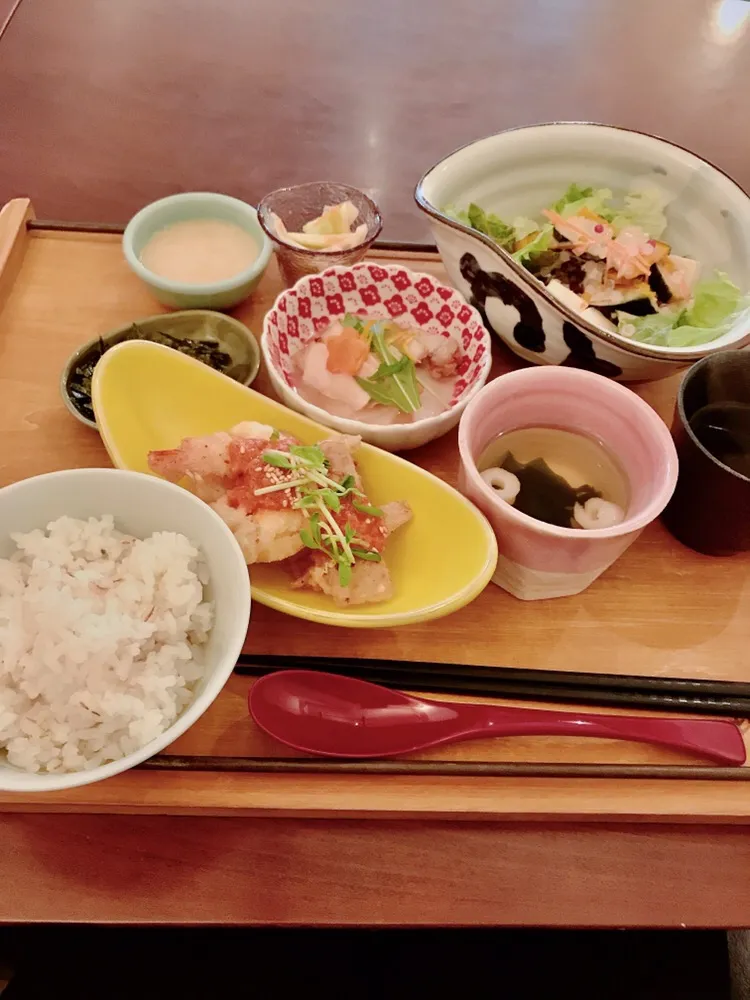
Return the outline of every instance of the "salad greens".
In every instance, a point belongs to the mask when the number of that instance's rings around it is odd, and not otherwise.
[[[449,208],[446,212],[460,222],[488,236],[505,249],[510,249],[518,237],[514,227],[505,223],[497,216],[491,213],[487,213],[480,207],[474,203],[470,203],[466,211],[459,211]]]
[[[684,348],[698,346],[716,339],[729,331],[736,315],[747,303],[739,288],[724,273],[718,272],[715,278],[702,280],[695,286],[692,304],[686,308],[672,308],[648,316],[638,317],[620,313],[620,331],[641,342],[661,346],[668,346]]]
[[[357,382],[375,402],[396,407],[404,413],[412,413],[417,411],[421,405],[419,385],[414,361],[404,353],[396,357],[386,343],[386,331],[383,324],[375,323],[369,327],[370,347],[381,363],[377,370],[368,378],[356,377]],[[360,332],[364,332],[364,325],[358,321],[361,328]]]
[[[552,210],[560,214],[565,218],[569,218],[579,214],[581,210],[588,209],[609,222],[612,217],[612,211],[607,207],[612,198],[612,191],[606,188],[596,189],[591,187],[583,188],[573,182],[562,197],[552,206]]]
[[[490,238],[547,286],[550,292],[569,305],[578,299],[577,312],[599,327],[645,343],[668,347],[693,347],[712,341],[730,330],[742,310],[750,306],[750,299],[722,272],[700,279],[698,262],[674,253],[663,237],[667,226],[665,192],[655,185],[638,184],[618,202],[610,189],[572,184],[537,220],[519,216],[510,223],[472,202],[465,210],[448,205],[444,213]]]

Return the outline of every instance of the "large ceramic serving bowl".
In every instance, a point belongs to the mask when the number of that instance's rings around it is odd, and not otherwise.
[[[339,432],[361,436],[363,440],[389,451],[401,451],[416,448],[443,435],[456,426],[465,407],[486,382],[491,366],[491,342],[479,312],[468,306],[459,294],[430,275],[410,271],[402,266],[363,262],[352,266],[332,268],[319,275],[302,277],[293,288],[281,293],[265,317],[261,345],[262,354],[275,392],[286,405]],[[294,386],[295,352],[346,313],[378,320],[391,320],[408,328],[419,329],[453,340],[460,348],[458,376],[448,408],[437,416],[423,418],[409,423],[377,424],[336,416],[306,400]]]
[[[542,209],[554,203],[571,183],[610,188],[616,196],[626,193],[634,181],[650,178],[670,196],[666,237],[678,253],[700,261],[704,275],[721,269],[743,290],[750,290],[750,198],[731,178],[701,158],[663,139],[612,126],[578,123],[549,123],[510,130],[474,142],[446,156],[423,176],[414,192],[419,207],[429,216],[432,230],[451,281],[475,305],[486,313],[486,322],[518,356],[538,364],[560,364],[592,371],[623,381],[662,378],[713,352],[750,344],[750,310],[745,311],[728,333],[701,347],[681,349],[646,345],[598,328],[553,297],[544,286],[493,241],[445,214],[446,206],[466,207],[471,201],[509,221],[518,216],[538,217]]]

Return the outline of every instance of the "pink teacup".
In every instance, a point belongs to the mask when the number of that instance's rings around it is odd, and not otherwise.
[[[535,367],[504,374],[487,385],[468,405],[459,424],[459,447],[461,459],[460,484],[461,491],[487,515],[497,536],[500,556],[493,582],[520,599],[529,600],[566,596],[582,592],[631,545],[645,527],[661,513],[675,489],[678,466],[677,454],[669,430],[653,409],[632,391],[601,376],[581,370],[564,367]],[[475,463],[488,445],[501,433],[532,426],[556,427],[583,434],[600,442],[618,460],[630,483],[630,501],[625,520],[613,527],[585,530],[554,526],[528,516],[501,499],[481,477]]]

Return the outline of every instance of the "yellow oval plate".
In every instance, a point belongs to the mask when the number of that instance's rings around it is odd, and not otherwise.
[[[368,445],[361,445],[356,457],[368,495],[376,505],[391,500],[406,500],[413,510],[413,520],[390,538],[385,555],[394,581],[394,597],[387,602],[340,609],[328,595],[292,589],[284,569],[268,563],[251,567],[253,599],[287,614],[330,625],[370,628],[421,622],[444,616],[468,604],[484,589],[496,568],[497,541],[485,517],[455,489],[410,462]],[[247,420],[270,424],[310,445],[335,433],[182,354],[154,343],[133,341],[112,347],[97,364],[92,383],[92,398],[100,434],[115,467],[149,473],[147,458],[149,451],[177,447],[183,438],[210,434]]]

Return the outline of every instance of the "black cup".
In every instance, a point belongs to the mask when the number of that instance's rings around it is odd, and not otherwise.
[[[672,431],[679,457],[679,476],[675,492],[663,515],[663,519],[670,532],[682,543],[700,552],[711,555],[727,555],[750,550],[750,352],[731,351],[706,357],[689,369],[680,385]]]

